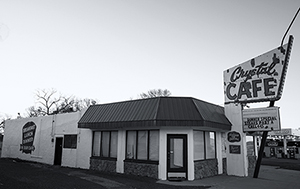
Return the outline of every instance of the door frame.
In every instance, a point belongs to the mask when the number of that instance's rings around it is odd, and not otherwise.
[[[188,135],[186,134],[167,134],[167,154],[166,152],[167,157],[166,174],[168,180],[188,180],[188,147],[187,143]],[[171,139],[183,139],[183,168],[176,169],[172,169],[170,166],[170,143]]]
[[[63,137],[56,137],[55,142],[54,156],[54,160],[53,164],[56,165],[61,165],[62,161],[62,157],[63,145]]]

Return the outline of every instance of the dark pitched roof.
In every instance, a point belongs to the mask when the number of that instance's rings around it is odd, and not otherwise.
[[[231,129],[231,124],[224,114],[224,108],[220,106],[216,105],[190,97],[159,97],[153,98],[136,100],[104,104],[90,106],[78,122],[78,128],[103,129],[110,129],[134,127],[172,126],[190,126],[209,127],[218,129],[229,130]]]

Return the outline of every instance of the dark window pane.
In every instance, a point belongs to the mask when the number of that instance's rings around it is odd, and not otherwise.
[[[159,158],[159,131],[150,131],[150,136],[149,153],[149,159],[152,160],[158,160]]]
[[[127,144],[126,148],[127,146],[126,158],[129,159],[135,159],[136,155],[135,157],[136,151],[136,131],[128,131],[127,134]]]
[[[137,156],[138,155],[137,159],[146,160],[147,160],[147,154],[148,144],[147,146],[148,140],[148,131],[138,131],[138,152]]]
[[[101,150],[102,154],[101,152],[102,157],[109,157],[109,144],[110,136],[110,132],[102,132],[102,139]]]
[[[117,154],[118,138],[118,133],[117,131],[113,131],[112,133],[111,131],[111,141],[110,145],[111,143],[110,152],[110,157],[117,158]]]

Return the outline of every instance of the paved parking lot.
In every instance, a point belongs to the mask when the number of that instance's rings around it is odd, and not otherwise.
[[[157,183],[157,180],[151,178],[120,174],[112,174],[104,173],[88,170],[61,167],[57,166],[52,166],[43,164],[27,162],[9,159],[0,159],[0,189],[54,189],[91,189],[95,188],[99,189],[103,188],[108,189],[112,188],[133,189],[151,189],[155,188],[159,189],[176,188],[209,188],[207,187],[202,187],[192,186],[188,187],[184,186],[174,186]]]

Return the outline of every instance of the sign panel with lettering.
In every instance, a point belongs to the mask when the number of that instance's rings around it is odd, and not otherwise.
[[[292,135],[292,129],[282,129],[278,131],[274,131],[267,133],[270,135],[275,135],[279,136]]]
[[[266,143],[267,146],[272,147],[277,147],[278,146],[278,142],[274,141],[270,141]]]
[[[241,136],[238,132],[234,131],[230,132],[227,134],[227,140],[230,142],[240,142],[241,140]]]
[[[249,109],[243,110],[243,130],[244,132],[265,131],[273,131],[279,130],[281,129],[280,122],[279,111],[279,107],[269,107],[267,108],[261,108]]]
[[[241,154],[241,146],[239,145],[229,145],[229,153],[234,154]]]
[[[22,144],[20,144],[20,151],[27,154],[30,153],[35,150],[35,148],[33,144],[36,130],[36,126],[34,122],[28,122],[23,126],[22,133]]]
[[[291,35],[289,42],[282,47],[276,48],[268,52],[250,60],[238,65],[224,71],[224,85],[225,103],[240,102],[248,103],[252,102],[273,101],[279,100],[281,96],[290,54],[292,45],[293,38]]]

